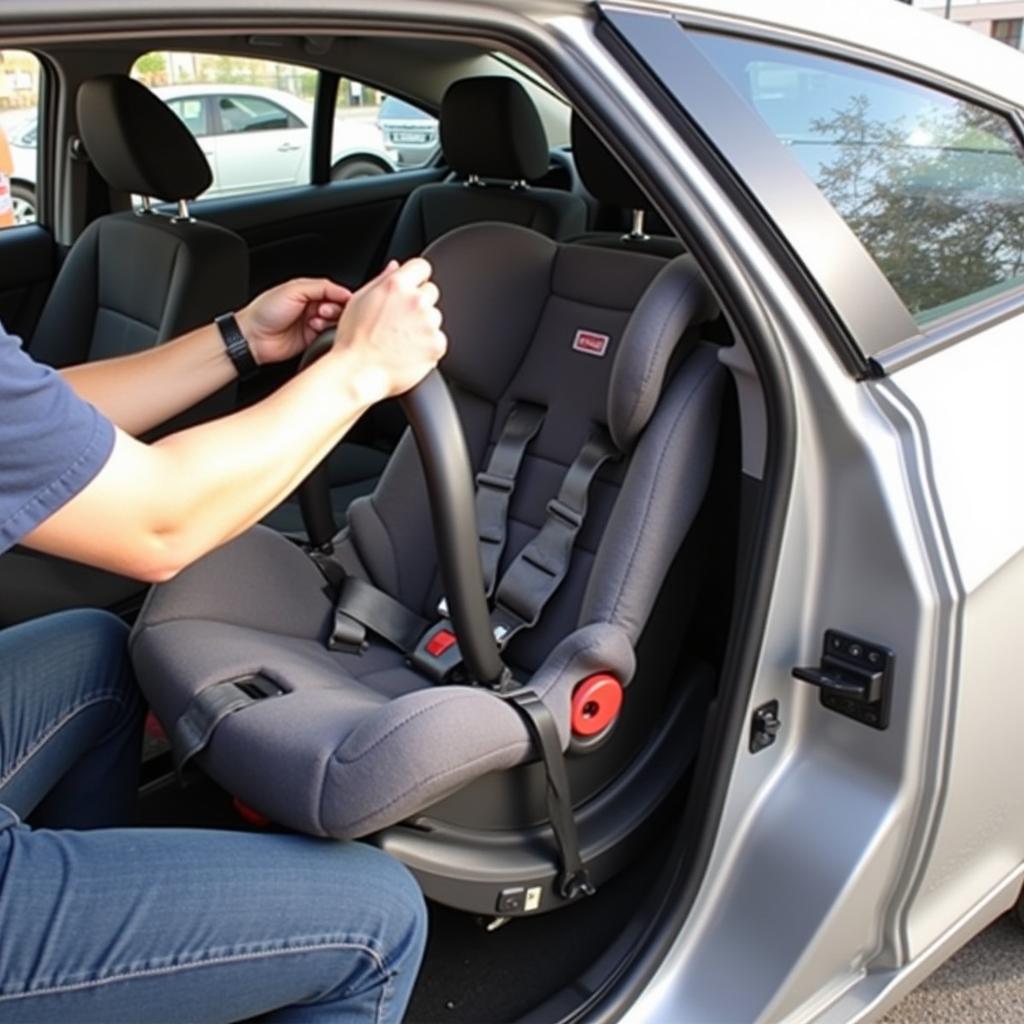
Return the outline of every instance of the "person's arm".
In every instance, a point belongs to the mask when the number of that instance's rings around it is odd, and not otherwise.
[[[92,404],[121,429],[132,435],[142,434],[192,406],[231,381],[236,375],[217,326],[209,324],[166,344],[136,354],[84,364],[60,371],[78,395]],[[282,361],[302,352],[316,335],[336,323],[352,292],[326,279],[301,279],[267,291],[237,313],[236,318],[258,364]]]
[[[248,528],[294,489],[372,402],[407,391],[435,365],[445,351],[436,286],[429,282],[430,266],[422,259],[413,259],[398,269],[391,268],[352,297],[339,323],[335,345],[329,353],[261,403],[240,412],[145,445],[119,431],[110,459],[91,484],[22,540],[24,545],[150,581],[168,580],[190,562]]]

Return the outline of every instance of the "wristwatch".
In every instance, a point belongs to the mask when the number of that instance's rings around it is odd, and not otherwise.
[[[216,317],[214,321],[220,332],[228,356],[236,370],[240,380],[245,380],[254,375],[258,370],[259,366],[255,359],[248,341],[242,332],[233,313],[229,312]]]

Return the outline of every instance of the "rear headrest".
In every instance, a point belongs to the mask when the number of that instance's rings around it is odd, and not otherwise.
[[[629,453],[659,404],[666,377],[681,344],[693,347],[698,339],[692,328],[717,316],[717,308],[693,258],[685,255],[668,261],[648,254],[555,242],[519,225],[480,223],[458,228],[432,243],[424,253],[434,266],[434,279],[441,291],[449,348],[441,367],[446,375],[465,391],[490,401],[498,400],[515,374],[521,374],[528,348],[539,347],[539,356],[530,357],[542,370],[522,399],[554,404],[566,388],[578,387],[594,419],[606,421],[615,445]]]
[[[77,115],[79,130],[87,152],[96,169],[113,189],[169,201],[194,198],[210,186],[212,178],[207,160],[187,127],[168,106],[146,87],[124,75],[105,75],[83,82],[77,94]]]
[[[630,209],[651,210],[649,201],[625,170],[619,161],[581,118],[574,112],[571,119],[571,143],[574,162],[585,187],[597,199],[610,205]]]
[[[460,174],[507,180],[533,180],[542,177],[549,166],[549,146],[543,126],[534,104],[522,86],[511,78],[494,76],[464,79],[451,84],[442,101],[440,120],[440,137],[445,158],[451,168]]]

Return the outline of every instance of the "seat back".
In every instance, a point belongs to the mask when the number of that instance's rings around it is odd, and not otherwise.
[[[518,636],[507,650],[508,661],[523,674],[533,672],[565,636],[590,623],[614,624],[635,647],[667,570],[704,496],[714,453],[722,377],[715,350],[699,342],[699,326],[715,315],[715,306],[690,256],[668,261],[649,255],[555,242],[512,225],[485,224],[465,227],[447,235],[427,250],[441,290],[450,349],[441,366],[454,392],[474,466],[482,470],[514,403],[529,402],[546,408],[545,422],[525,453],[510,506],[507,543],[498,576],[538,531],[570,465],[596,426],[606,426],[620,458],[603,466],[590,490],[588,515],[576,541],[569,572],[535,628]],[[372,496],[351,504],[347,541],[373,581],[407,605],[432,618],[441,592],[424,481],[412,437],[405,435]]]
[[[144,350],[209,321],[217,314],[241,307],[248,299],[248,249],[238,234],[191,218],[184,209],[177,218],[144,209],[97,218],[79,237],[61,268],[38,324],[31,347],[33,357],[58,367]],[[112,189],[181,204],[205,190],[212,180],[208,164],[192,135],[178,117],[148,89],[124,75],[107,75],[82,83],[77,99],[79,129],[93,165]]]
[[[529,183],[545,175],[549,165],[549,144],[539,116],[525,89],[512,78],[494,76],[465,79],[451,84],[442,101],[440,120],[441,147],[446,161],[460,180],[421,186],[411,193],[396,223],[388,256],[400,260],[419,253],[428,244],[456,227],[484,221],[518,224],[557,239],[584,231],[587,211],[582,198],[559,190],[530,187]]]

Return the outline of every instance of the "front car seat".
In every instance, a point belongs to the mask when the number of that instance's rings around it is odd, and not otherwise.
[[[422,185],[411,193],[398,218],[387,257],[402,260],[421,252],[426,245],[458,226],[486,221],[518,224],[558,240],[584,231],[586,224],[586,205],[580,197],[557,189],[533,187],[529,184],[547,174],[550,158],[548,140],[537,110],[524,88],[516,80],[496,75],[456,80],[443,96],[440,114],[440,140],[445,161],[459,180]]]
[[[35,359],[59,367],[140,351],[189,331],[248,301],[249,258],[246,244],[235,232],[191,218],[186,202],[208,189],[213,177],[205,157],[183,122],[150,90],[124,75],[104,75],[82,83],[77,96],[78,127],[91,163],[113,190],[177,204],[178,216],[162,214],[146,205],[138,210],[99,217],[81,233],[62,266],[36,328],[30,350]]]
[[[537,696],[553,719],[555,756],[565,750],[583,857],[595,882],[613,872],[691,760],[709,687],[708,673],[697,664],[677,675],[679,647],[698,578],[690,575],[661,602],[658,596],[705,495],[714,455],[724,377],[714,349],[700,342],[700,327],[717,312],[694,262],[556,243],[521,227],[485,223],[452,231],[427,250],[442,294],[450,349],[441,367],[450,383],[478,483],[477,497],[484,566],[498,630],[516,633],[503,651],[514,677]],[[183,761],[193,757],[224,787],[277,822],[317,835],[356,837],[372,834],[416,871],[429,896],[472,911],[512,913],[549,909],[573,899],[546,835],[545,776],[533,730],[509,700],[482,686],[437,683],[458,676],[458,650],[438,612],[442,589],[422,463],[409,433],[405,434],[373,495],[354,502],[328,568],[344,568],[340,598],[309,554],[268,529],[252,530],[152,591],[134,630],[130,649],[138,678]]]
[[[177,203],[178,217],[145,208],[98,218],[81,233],[61,267],[29,347],[34,359],[59,368],[147,349],[212,320],[218,314],[238,308],[248,301],[248,249],[238,234],[189,217],[186,202],[208,188],[212,173],[197,143],[180,119],[147,88],[123,75],[106,75],[82,83],[76,100],[79,130],[93,165],[113,190]],[[143,587],[138,581],[19,548],[3,555],[0,591],[0,624],[11,624],[69,607],[84,605],[115,608],[140,598]],[[233,384],[163,428],[161,432],[230,410],[235,401]]]

